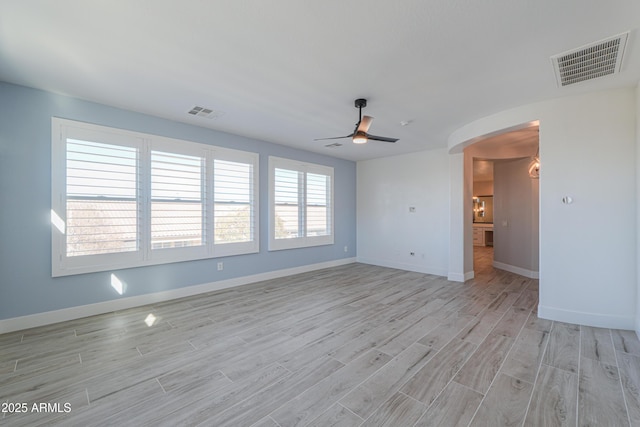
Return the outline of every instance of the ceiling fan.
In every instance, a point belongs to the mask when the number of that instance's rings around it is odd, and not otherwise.
[[[367,103],[367,99],[355,99],[355,107],[359,109],[359,120],[356,125],[353,133],[345,136],[326,138],[314,139],[314,141],[325,140],[330,140],[348,138],[352,138],[353,142],[357,144],[364,144],[370,140],[394,143],[399,140],[397,138],[393,138],[378,136],[367,133],[373,119],[373,117],[367,116],[362,116],[362,108],[366,107]]]

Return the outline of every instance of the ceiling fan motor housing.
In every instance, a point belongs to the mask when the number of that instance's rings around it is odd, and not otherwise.
[[[359,98],[354,101],[355,107],[359,109],[359,119],[353,132],[348,135],[337,137],[315,139],[318,140],[327,140],[348,138],[352,138],[353,142],[357,144],[363,144],[370,140],[380,141],[394,143],[399,140],[396,138],[392,138],[384,137],[368,134],[369,127],[373,118],[369,116],[362,116],[362,108],[366,107],[367,103],[367,100],[363,98]]]

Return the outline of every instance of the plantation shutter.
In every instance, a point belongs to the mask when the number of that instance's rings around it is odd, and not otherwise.
[[[326,175],[311,173],[307,173],[306,178],[306,236],[325,236],[331,234],[331,216],[330,218],[331,207],[330,203],[332,199],[330,193],[331,186],[330,177]]]
[[[304,236],[304,231],[302,228],[304,221],[302,205],[303,197],[302,192],[304,188],[302,184],[304,177],[304,173],[299,171],[275,168],[274,179],[274,185],[275,239],[280,239],[295,238]]]
[[[269,157],[269,186],[270,210],[269,250],[280,250],[334,244],[333,203],[333,168],[315,164],[275,157]]]
[[[226,243],[249,242],[254,240],[255,208],[255,197],[253,189],[254,176],[253,165],[254,164],[216,159],[214,163],[214,235],[215,243]]]
[[[138,230],[139,212],[137,186],[138,180],[138,148],[67,138],[66,143],[66,256],[71,257],[135,251],[138,250],[140,240]]]
[[[51,191],[51,264],[53,277],[237,255],[259,252],[259,155],[255,153],[62,119],[53,117],[52,122]]]
[[[203,213],[203,185],[204,161],[202,157],[158,151],[151,151],[151,249],[158,249],[204,245],[203,234],[204,230]]]

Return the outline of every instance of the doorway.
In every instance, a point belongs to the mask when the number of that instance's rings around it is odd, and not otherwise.
[[[471,227],[473,235],[473,265],[474,275],[487,268],[497,268],[532,278],[538,278],[539,264],[539,180],[528,172],[534,158],[539,159],[539,127],[536,123],[524,128],[510,131],[484,138],[465,148],[464,155],[471,158],[472,172],[473,215]]]
[[[474,273],[476,277],[491,270],[493,265],[494,227],[494,208],[493,204],[494,188],[494,164],[492,159],[477,158],[473,157],[473,186],[472,190],[473,198],[473,222],[472,226],[473,234],[473,265]]]

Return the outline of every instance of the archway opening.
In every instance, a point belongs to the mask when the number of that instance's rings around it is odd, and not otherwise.
[[[492,266],[531,278],[539,278],[539,182],[537,175],[529,173],[534,159],[539,159],[539,123],[532,123],[527,126],[478,139],[464,149],[464,157],[471,157],[471,171],[464,172],[472,175],[471,183],[472,202],[472,239],[474,266],[474,276],[479,263],[485,264],[490,261]]]

